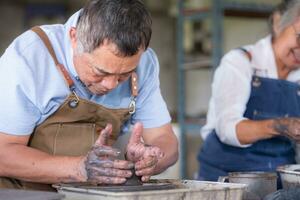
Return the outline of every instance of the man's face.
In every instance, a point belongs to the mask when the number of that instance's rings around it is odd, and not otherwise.
[[[140,49],[137,54],[129,57],[125,57],[118,55],[118,51],[116,45],[107,41],[97,48],[91,53],[84,53],[80,54],[74,53],[73,61],[76,70],[81,80],[91,92],[98,95],[102,95],[106,94],[118,86],[119,83],[125,81],[129,78],[136,68],[138,64],[142,54],[145,50]]]

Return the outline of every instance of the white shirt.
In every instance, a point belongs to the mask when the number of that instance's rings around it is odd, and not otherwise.
[[[236,49],[232,50],[223,57],[220,64],[215,73],[212,85],[212,96],[209,103],[209,108],[207,116],[207,123],[201,130],[201,135],[204,140],[215,129],[216,133],[221,141],[226,144],[239,147],[247,147],[252,145],[241,145],[236,134],[236,125],[241,121],[245,119],[243,116],[246,110],[247,103],[250,97],[251,89],[251,82],[253,73],[255,70],[257,76],[278,79],[277,69],[271,42],[271,35],[259,40],[256,44],[243,47],[250,52],[252,56],[252,61],[250,62],[247,56],[242,50]],[[300,81],[300,69],[290,73],[287,78],[287,80],[294,82]]]
[[[31,134],[36,126],[40,124],[56,111],[71,92],[65,82],[63,77],[55,65],[53,60],[41,39],[32,31],[27,31],[14,40],[0,59],[0,132],[15,135],[27,135]],[[166,105],[161,95],[159,84],[159,64],[156,55],[153,50],[148,49],[142,56],[137,68],[139,92],[136,103],[136,112],[132,117],[131,123],[142,122],[145,128],[152,128],[159,127],[171,121]],[[69,31],[71,27],[76,27],[79,11],[68,20],[66,24],[49,25],[41,26],[48,36],[53,46],[59,62],[65,66],[75,84],[75,90],[78,95],[83,98],[110,108],[128,108],[130,102],[131,94],[130,80],[125,81],[112,91],[105,95],[95,95],[89,92],[76,78],[78,76],[74,66],[69,35]],[[129,124],[123,127],[123,132],[127,132]]]

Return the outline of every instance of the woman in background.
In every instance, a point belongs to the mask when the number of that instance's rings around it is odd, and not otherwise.
[[[223,58],[215,74],[212,86],[212,92],[206,124],[201,131],[204,142],[198,157],[200,163],[199,176],[200,180],[216,181],[219,176],[226,176],[228,172],[245,171],[276,171],[276,166],[295,163],[295,152],[293,148],[293,141],[300,141],[300,16],[300,0],[283,2],[272,14],[272,29],[271,34],[254,44],[230,51]]]

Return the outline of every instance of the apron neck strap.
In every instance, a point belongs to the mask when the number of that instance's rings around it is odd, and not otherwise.
[[[69,88],[72,90],[74,89],[74,83],[69,74],[63,65],[59,63],[54,50],[49,39],[47,35],[39,26],[36,26],[30,29],[37,34],[41,39],[45,45],[54,61],[55,64],[59,70],[62,74]]]
[[[252,55],[249,51],[242,47],[237,48],[244,52],[247,57],[251,63],[252,59]]]
[[[131,76],[131,92],[133,97],[136,98],[138,94],[138,78],[136,72],[133,72]]]

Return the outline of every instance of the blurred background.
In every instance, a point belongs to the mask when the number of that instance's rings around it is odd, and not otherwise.
[[[164,176],[174,178],[195,178],[198,167],[196,159],[198,150],[201,145],[201,140],[199,132],[201,127],[204,123],[211,91],[211,84],[214,70],[218,65],[221,56],[230,49],[255,42],[268,33],[268,17],[273,7],[280,1],[278,0],[163,0],[143,0],[153,16],[153,35],[150,46],[156,51],[160,62],[160,71],[161,89],[173,119],[174,129],[180,140],[180,160],[175,166],[167,171]],[[20,34],[34,25],[64,23],[70,15],[80,9],[87,0],[0,0],[0,56],[4,52],[8,45]]]

